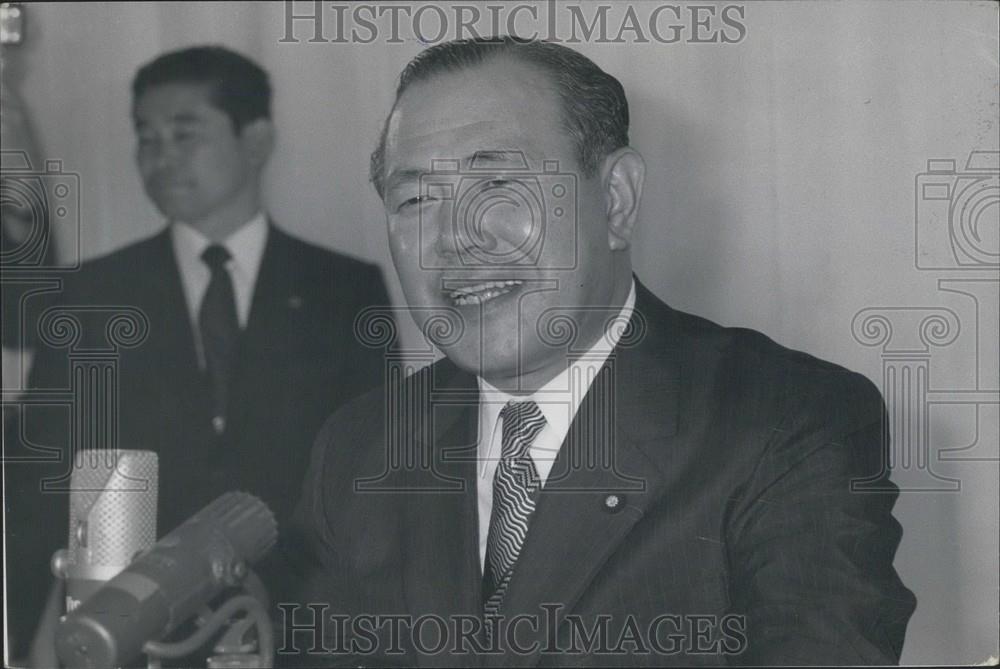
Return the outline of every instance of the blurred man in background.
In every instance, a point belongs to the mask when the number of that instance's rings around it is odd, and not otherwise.
[[[7,589],[14,656],[23,656],[50,582],[49,557],[66,543],[68,496],[40,490],[43,482],[67,477],[75,448],[151,449],[159,454],[158,534],[162,536],[223,492],[239,488],[263,498],[283,527],[299,491],[314,436],[330,410],[381,380],[381,352],[361,346],[354,337],[354,317],[367,306],[389,304],[386,289],[378,267],[297,240],[276,225],[261,202],[261,174],[271,154],[276,134],[271,116],[271,90],[266,72],[244,56],[221,47],[204,46],[167,53],[142,67],[134,79],[132,112],[137,141],[136,162],[148,195],[168,221],[160,233],[84,265],[79,274],[70,277],[55,306],[71,315],[80,337],[70,343],[51,338],[40,346],[29,381],[31,392],[72,389],[81,403],[88,390],[75,384],[68,352],[114,349],[117,367],[112,396],[100,411],[112,423],[81,426],[67,407],[35,406],[26,409],[19,429],[23,439],[11,439],[7,454],[46,454],[46,463],[16,463],[6,468]],[[126,330],[116,332],[110,323],[116,309],[126,309]],[[103,430],[104,438],[88,441],[93,429]],[[271,560],[280,564],[280,547]]]

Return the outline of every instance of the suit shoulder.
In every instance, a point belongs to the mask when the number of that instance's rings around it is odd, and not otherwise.
[[[135,241],[86,261],[81,266],[81,271],[97,272],[126,267],[134,266],[137,262],[150,257],[160,255],[167,248],[166,244],[165,233],[162,231]]]
[[[78,271],[66,277],[66,286],[68,290],[91,291],[98,289],[114,293],[116,288],[136,284],[129,279],[148,274],[153,268],[169,259],[169,242],[164,231],[155,234],[130,243],[126,245],[83,262]]]
[[[439,377],[443,374],[450,374],[455,369],[453,364],[445,358],[435,363],[428,365],[401,379],[395,377],[391,380],[385,379],[375,387],[343,404],[326,419],[324,432],[339,426],[357,426],[362,430],[376,425],[372,422],[385,414],[387,398],[393,396],[415,397],[434,384],[430,377]],[[381,429],[382,423],[379,419],[376,426]]]
[[[817,403],[833,408],[847,404],[867,407],[875,411],[880,410],[883,405],[881,393],[867,377],[830,361],[819,358],[806,352],[781,345],[764,333],[744,327],[725,327],[702,317],[675,311],[680,331],[692,339],[710,343],[717,357],[718,373],[742,395],[752,397],[768,397],[779,404],[802,406],[803,402]]]
[[[314,268],[341,273],[366,274],[376,273],[381,275],[381,271],[378,265],[345,253],[323,247],[295,236],[282,229],[275,227],[275,231],[290,253],[296,257],[298,261]]]
[[[423,394],[430,385],[428,379],[441,365],[448,365],[446,360],[425,367],[402,380],[384,381],[376,387],[342,405],[327,418],[316,439],[311,458],[313,470],[322,471],[323,481],[333,481],[363,475],[376,475],[386,470],[391,449],[406,448],[409,440],[394,439],[386,430],[395,426],[393,407],[400,407],[404,404],[389,398],[424,398]],[[420,432],[425,416],[412,414],[406,427],[407,433],[416,434]]]

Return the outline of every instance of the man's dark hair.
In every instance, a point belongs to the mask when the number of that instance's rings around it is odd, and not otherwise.
[[[628,144],[629,114],[627,100],[621,83],[585,56],[567,47],[551,42],[521,39],[509,36],[456,40],[436,45],[423,51],[410,61],[401,73],[395,96],[394,109],[403,93],[412,85],[442,73],[458,71],[483,64],[498,57],[507,56],[538,67],[550,77],[562,103],[562,126],[575,145],[578,163],[585,176],[593,176],[609,153]],[[384,195],[384,155],[388,123],[387,119],[370,163],[370,178],[380,196]]]
[[[267,73],[261,67],[241,54],[220,46],[197,46],[163,54],[139,69],[132,84],[133,104],[149,89],[161,85],[178,83],[187,84],[203,84],[209,86],[211,103],[230,117],[236,132],[240,132],[246,124],[259,119],[271,119],[271,89]]]

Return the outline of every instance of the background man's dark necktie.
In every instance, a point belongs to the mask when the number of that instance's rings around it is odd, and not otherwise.
[[[211,277],[199,310],[199,323],[206,365],[212,385],[213,395],[213,428],[220,434],[225,431],[230,384],[239,333],[239,326],[232,280],[224,264],[232,257],[223,245],[212,244],[200,256],[211,271]]]

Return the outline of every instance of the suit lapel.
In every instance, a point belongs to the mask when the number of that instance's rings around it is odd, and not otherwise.
[[[424,397],[403,399],[423,407],[419,414],[431,423],[408,432],[413,439],[409,453],[414,466],[405,470],[401,478],[410,493],[403,510],[402,534],[404,538],[403,579],[407,612],[415,617],[432,613],[445,618],[457,614],[477,616],[481,613],[481,572],[479,557],[476,470],[478,407],[478,389],[474,376],[458,370],[447,361],[436,366],[429,374],[415,376],[431,380],[430,387],[403,384]],[[431,666],[470,666],[477,663],[475,657],[449,653],[432,656],[418,655],[419,664]]]
[[[546,484],[541,492],[501,610],[507,621],[520,614],[543,616],[542,605],[559,605],[558,616],[569,614],[596,575],[652,503],[661,497],[665,483],[663,451],[670,448],[669,439],[676,431],[678,412],[678,367],[666,332],[654,325],[663,324],[654,298],[640,286],[631,331],[602,368],[580,406]],[[538,662],[538,652],[489,656],[486,663],[528,667]],[[545,647],[546,624],[540,621],[537,634],[529,638],[522,635],[529,627],[523,623],[517,631],[520,644],[535,642],[536,649]],[[624,341],[641,339],[633,344]]]
[[[256,350],[259,343],[266,343],[276,324],[284,316],[290,305],[294,303],[296,276],[295,277],[296,264],[291,261],[291,253],[288,247],[290,242],[286,235],[269,222],[266,242],[254,288],[251,306],[241,343],[243,350]]]
[[[232,384],[234,390],[230,400],[230,425],[244,425],[252,405],[247,400],[247,393],[259,389],[259,379],[255,380],[255,372],[259,370],[260,360],[256,358],[258,352],[268,350],[277,344],[290,356],[294,357],[297,343],[289,339],[302,334],[287,326],[291,310],[304,308],[303,299],[296,288],[300,282],[290,238],[269,221],[266,242],[255,284],[246,326],[240,338],[236,367]]]

